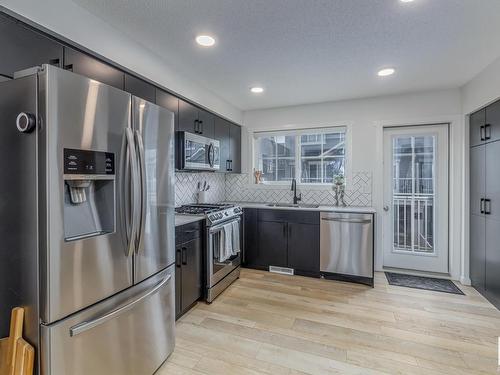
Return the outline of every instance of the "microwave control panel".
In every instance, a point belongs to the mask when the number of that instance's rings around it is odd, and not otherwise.
[[[109,175],[115,175],[115,157],[114,153],[106,152],[64,148],[64,174],[76,174]]]

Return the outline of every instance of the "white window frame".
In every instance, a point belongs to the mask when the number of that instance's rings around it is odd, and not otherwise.
[[[303,135],[322,134],[337,133],[344,132],[344,178],[347,179],[348,173],[349,155],[348,138],[349,134],[347,126],[330,126],[328,127],[295,129],[272,131],[258,131],[253,133],[252,138],[252,164],[255,170],[258,168],[257,162],[258,158],[256,154],[256,149],[255,145],[258,137],[267,137],[288,136],[292,135],[296,137],[295,148],[295,157],[296,164],[295,168],[297,184],[308,186],[315,186],[322,187],[332,185],[332,183],[323,183],[301,182],[302,170],[302,159],[300,147],[301,144],[299,138]],[[265,181],[259,185],[270,186],[287,186],[291,183],[287,181]],[[322,163],[321,173],[323,177],[323,165]],[[258,184],[253,183],[254,186],[258,186]],[[253,182],[253,172],[251,177]],[[318,157],[309,157],[313,159]],[[324,157],[321,158],[323,162]]]

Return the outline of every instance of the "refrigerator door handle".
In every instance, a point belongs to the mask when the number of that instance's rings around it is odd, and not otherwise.
[[[151,289],[135,298],[133,301],[119,307],[92,320],[83,322],[72,326],[69,330],[70,336],[73,337],[98,326],[121,315],[143,301],[156,293],[165,285],[171,280],[171,274],[164,279],[159,282]]]
[[[138,173],[137,158],[135,150],[134,139],[133,134],[131,128],[126,128],[126,136],[128,155],[129,160],[130,158],[131,182],[131,197],[125,197],[125,203],[128,199],[128,204],[131,206],[129,224],[130,222],[130,228],[127,228],[128,246],[127,252],[127,256],[131,256],[134,250],[135,241],[137,230],[137,225],[136,221],[137,213],[137,194],[138,196],[137,187],[137,177]]]
[[[140,131],[136,130],[135,133],[136,138],[139,152],[139,166],[140,174],[139,172],[140,180],[140,188],[141,192],[140,197],[140,218],[138,232],[138,240],[137,253],[142,247],[145,227],[146,213],[147,196],[146,181],[146,175],[145,157],[144,144],[142,136]]]

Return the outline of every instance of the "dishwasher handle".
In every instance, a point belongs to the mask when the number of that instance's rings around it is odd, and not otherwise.
[[[372,220],[370,219],[364,219],[344,218],[321,218],[321,220],[326,221],[330,221],[346,223],[351,223],[368,224],[372,222]]]

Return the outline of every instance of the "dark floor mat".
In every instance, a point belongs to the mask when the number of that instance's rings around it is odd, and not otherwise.
[[[420,289],[443,292],[448,293],[464,295],[464,293],[450,280],[440,279],[427,277],[385,272],[386,277],[390,285],[393,285],[406,287]]]

